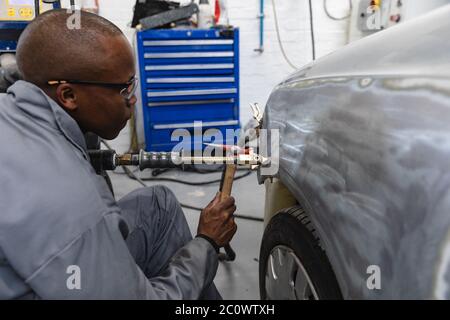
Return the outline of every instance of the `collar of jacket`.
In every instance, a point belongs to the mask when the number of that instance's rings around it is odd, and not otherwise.
[[[82,132],[76,121],[42,90],[34,84],[22,80],[18,81],[7,90],[8,95],[15,105],[24,112],[28,114],[36,121],[43,125],[59,131],[78,149],[82,152],[85,158],[88,159],[86,141]]]

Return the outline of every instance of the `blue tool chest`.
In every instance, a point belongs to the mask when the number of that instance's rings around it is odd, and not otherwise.
[[[171,141],[172,133],[177,129],[187,129],[192,136],[194,132],[194,122],[201,121],[203,132],[212,128],[220,130],[225,139],[227,129],[239,129],[239,34],[238,29],[225,30],[180,30],[164,29],[142,31],[137,33],[137,41],[144,128],[147,151],[170,151],[180,141]],[[235,141],[213,141],[217,143],[232,143]],[[201,143],[195,146],[192,142],[191,149],[197,148]],[[202,139],[197,135],[194,139]]]

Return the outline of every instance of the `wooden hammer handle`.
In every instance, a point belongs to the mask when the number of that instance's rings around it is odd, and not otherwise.
[[[223,200],[230,196],[231,194],[232,189],[236,170],[236,165],[232,164],[230,165],[226,165],[225,172],[223,178],[222,186],[220,192],[221,190],[220,200]]]
[[[223,175],[222,180],[220,191],[221,192],[220,197],[221,201],[225,199],[231,195],[232,188],[234,180],[235,173],[237,168],[237,166],[233,164],[229,164],[228,166],[227,164]],[[225,253],[226,251],[226,256],[222,258],[223,260],[230,261],[234,261],[236,257],[236,254],[230,245],[231,244],[229,244],[224,247]]]

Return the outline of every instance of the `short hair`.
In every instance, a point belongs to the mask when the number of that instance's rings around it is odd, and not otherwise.
[[[58,79],[86,79],[86,76],[101,72],[102,57],[106,50],[101,42],[109,37],[123,36],[122,31],[110,21],[95,14],[82,11],[72,11],[64,9],[58,9],[45,12],[32,21],[26,28],[19,39],[17,50],[17,62],[19,71],[23,79],[39,86],[45,85],[46,81]],[[81,23],[80,28],[69,28],[68,22],[75,14],[79,14]]]

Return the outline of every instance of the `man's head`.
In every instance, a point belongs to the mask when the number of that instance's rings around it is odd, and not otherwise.
[[[125,36],[116,26],[107,20],[94,14],[83,12],[77,12],[81,17],[81,29],[68,29],[67,22],[73,13],[69,13],[65,10],[52,10],[41,15],[31,22],[20,37],[17,50],[17,64],[23,79],[40,87],[70,115],[76,120],[83,132],[92,132],[106,139],[114,139],[125,125],[131,114],[131,108],[137,102],[134,95],[128,99],[124,97],[131,88],[123,90],[135,75],[135,66],[133,52]],[[82,83],[78,82],[98,82],[112,84],[126,84],[123,86],[108,86]],[[49,85],[49,81],[65,81],[68,83],[55,83]]]

